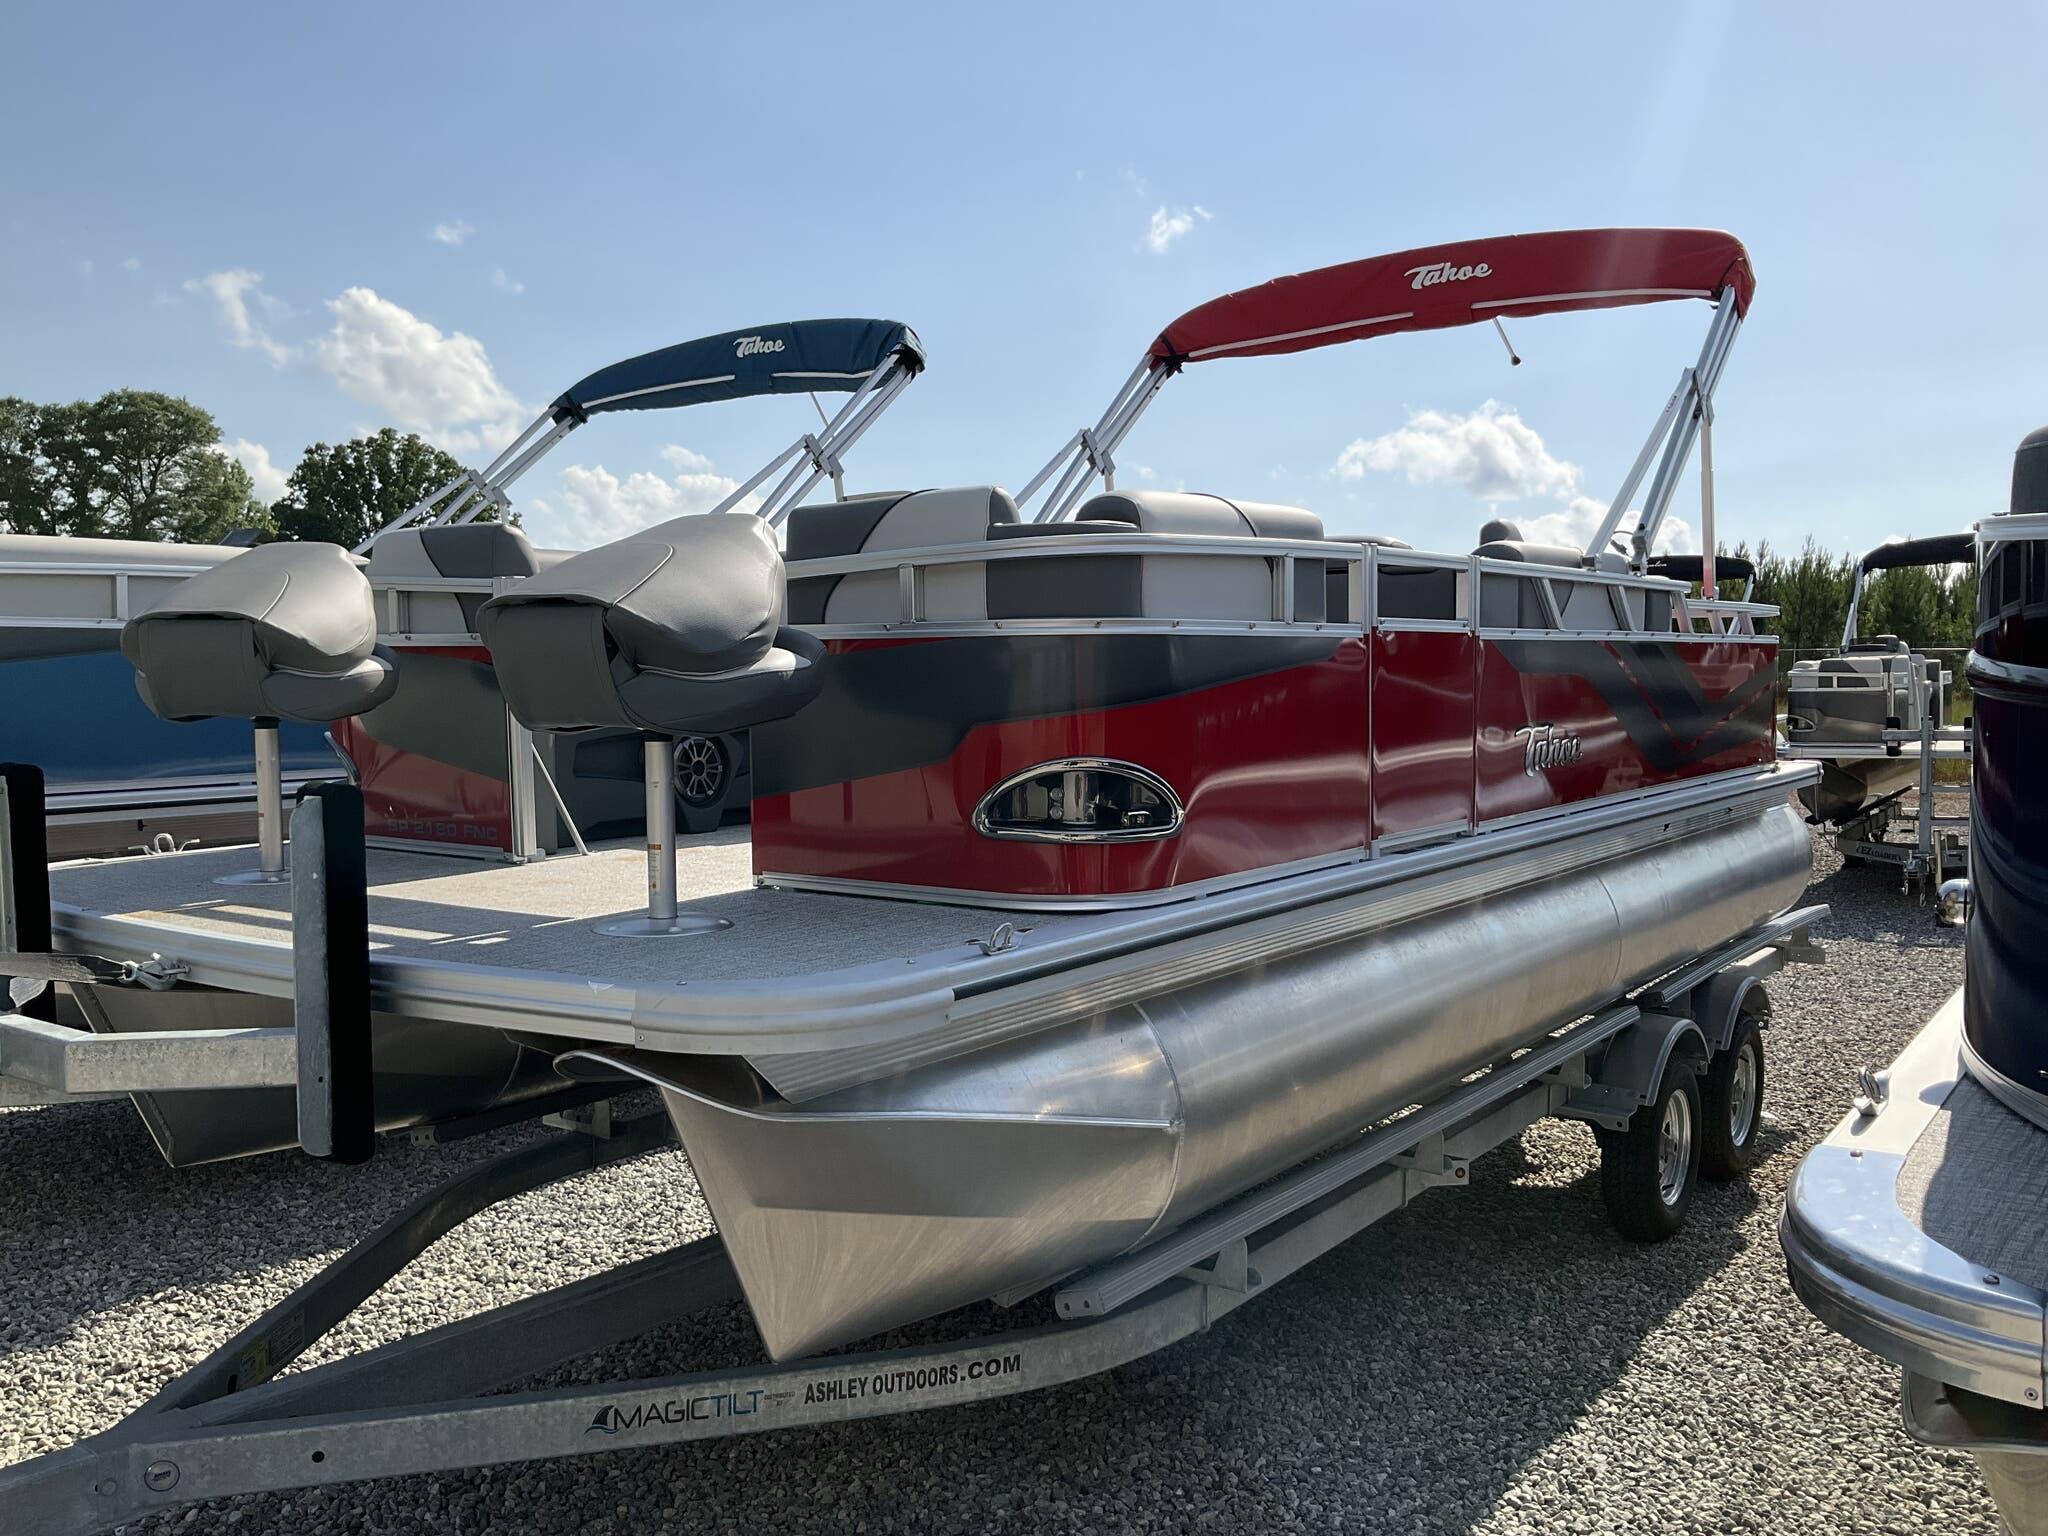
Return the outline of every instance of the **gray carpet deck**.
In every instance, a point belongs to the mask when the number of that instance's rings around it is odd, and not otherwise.
[[[563,855],[524,866],[373,848],[369,856],[371,937],[376,953],[628,982],[732,981],[806,976],[889,959],[906,959],[968,944],[1007,919],[1023,930],[1076,921],[1075,917],[757,888],[752,884],[751,851],[745,829],[729,829],[682,845],[678,862],[679,910],[730,920],[731,929],[686,939],[621,939],[596,934],[593,922],[642,910],[645,860],[638,843],[595,847],[590,856]],[[289,886],[215,886],[218,874],[254,867],[254,849],[238,848],[60,866],[52,870],[53,900],[85,911],[282,944],[289,936]]]
[[[1895,1192],[1903,1212],[1934,1241],[1993,1272],[2048,1290],[2048,1189],[2048,1134],[2006,1108],[1967,1077],[1959,1083],[1916,1142],[1900,1174]]]

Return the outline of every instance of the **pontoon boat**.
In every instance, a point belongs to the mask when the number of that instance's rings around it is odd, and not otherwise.
[[[1801,797],[1814,821],[1846,827],[1906,793],[1919,780],[1922,736],[1930,737],[1933,760],[1968,762],[1968,732],[1948,725],[1952,673],[1895,635],[1883,634],[1865,641],[1859,633],[1859,612],[1865,586],[1872,572],[1968,563],[1974,559],[1974,535],[1966,532],[1883,544],[1862,557],[1857,566],[1840,654],[1793,664],[1788,680],[1787,757],[1822,762],[1822,778]]]
[[[1774,762],[1768,611],[1645,569],[1753,285],[1744,251],[1726,234],[1595,230],[1436,247],[1304,274],[1206,304],[1167,327],[1106,415],[1016,499],[990,485],[843,499],[790,513],[786,557],[759,519],[688,517],[548,567],[483,602],[475,621],[513,714],[534,732],[636,731],[644,740],[649,835],[635,844],[508,866],[364,847],[357,791],[321,785],[295,813],[293,915],[263,887],[233,908],[190,904],[222,858],[202,855],[59,871],[54,957],[119,987],[124,955],[175,960],[167,995],[298,1010],[300,1140],[320,1154],[364,1138],[367,1015],[518,1040],[600,1088],[656,1084],[717,1225],[716,1236],[340,1361],[277,1373],[448,1226],[492,1202],[655,1143],[644,1120],[519,1148],[432,1190],[101,1437],[0,1474],[0,1500],[44,1530],[88,1530],[193,1498],[873,1417],[1055,1386],[1162,1348],[1201,1329],[1550,1114],[1592,1123],[1614,1224],[1640,1241],[1676,1231],[1699,1176],[1740,1177],[1761,1126],[1763,979],[1811,946],[1807,833],[1788,800],[1815,770]],[[1589,554],[1501,537],[1454,556],[1324,533],[1314,513],[1218,496],[1088,489],[1157,388],[1190,362],[1517,315],[1683,298],[1712,303],[1715,318]],[[776,1363],[535,1391],[535,1372],[741,1296]],[[738,729],[756,740],[754,829],[675,846],[666,823],[675,738]],[[194,676],[206,624],[161,617],[139,655],[151,690],[265,688],[268,668]],[[1034,1325],[815,1358],[813,1353],[986,1298],[1035,1311]],[[215,583],[208,601],[231,623],[242,597]],[[1606,552],[1628,512],[1627,556]]]
[[[172,1000],[285,1021],[351,1031],[348,881],[362,881],[379,1052],[403,1031],[452,1030],[527,1048],[583,1082],[659,1086],[771,1353],[799,1356],[987,1296],[1020,1294],[1193,1230],[1265,1181],[1708,953],[1753,949],[1807,883],[1808,837],[1787,799],[1814,771],[1773,761],[1771,611],[1648,573],[1651,547],[1697,441],[1705,474],[1709,404],[1754,284],[1742,245],[1714,231],[1607,230],[1519,236],[1411,251],[1288,277],[1199,306],[1161,331],[1113,404],[1015,498],[989,485],[849,498],[792,510],[785,554],[759,518],[687,517],[511,580],[478,610],[476,629],[514,716],[533,733],[634,732],[644,744],[646,838],[512,867],[373,848],[364,874],[310,877],[288,931],[283,888],[206,899],[229,854],[63,869],[54,883],[57,946],[112,972],[155,955],[160,991],[123,993],[138,1023]],[[1113,489],[1113,451],[1163,384],[1185,366],[1413,330],[1675,299],[1706,301],[1713,319],[1588,552],[1500,538],[1458,555],[1327,536],[1315,513],[1219,496]],[[146,690],[172,714],[251,713],[317,687],[340,714],[378,706],[390,685],[370,639],[283,667],[265,661],[268,627],[313,650],[311,631],[268,605],[297,553],[247,561],[130,631]],[[670,830],[675,740],[743,730],[755,742],[753,828],[677,847]],[[1750,1134],[1755,1102],[1737,1072],[1670,1110],[1668,1151]],[[341,837],[330,796],[299,811]],[[329,551],[334,582],[361,579]]]

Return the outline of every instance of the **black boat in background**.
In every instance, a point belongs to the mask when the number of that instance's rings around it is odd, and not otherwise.
[[[1964,984],[1885,1071],[1866,1072],[1853,1110],[1803,1162],[1790,1189],[1781,1234],[1795,1291],[1828,1326],[1904,1368],[1905,1427],[1924,1443],[1972,1451],[2014,1536],[2048,1534],[2048,1094],[2048,810],[2034,791],[2048,745],[2048,428],[2024,439],[2015,462],[2011,512],[1978,526],[1979,610],[1967,675],[1975,693],[1971,876],[1942,886],[1944,917],[1968,922]]]

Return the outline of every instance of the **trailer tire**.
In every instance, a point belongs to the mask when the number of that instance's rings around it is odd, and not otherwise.
[[[1700,1153],[1701,1174],[1709,1180],[1724,1182],[1745,1177],[1752,1166],[1757,1135],[1761,1126],[1765,1076],[1761,1033],[1753,1015],[1745,1009],[1738,1017],[1728,1047],[1713,1058],[1702,1084],[1703,1117]]]
[[[1661,1242],[1678,1231],[1690,1206],[1700,1166],[1701,1092],[1693,1065],[1675,1056],[1667,1065],[1653,1101],[1636,1111],[1625,1130],[1610,1132],[1600,1140],[1602,1192],[1611,1223],[1623,1236],[1641,1243]]]

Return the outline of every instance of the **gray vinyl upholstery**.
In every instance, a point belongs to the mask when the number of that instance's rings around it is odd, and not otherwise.
[[[1140,532],[1322,540],[1325,529],[1318,515],[1298,507],[1234,500],[1211,494],[1179,491],[1142,490],[1101,493],[1085,502],[1074,515],[1077,522],[1123,522]]]
[[[994,529],[1017,525],[1018,511],[1009,493],[991,484],[873,495],[794,509],[787,524],[788,559],[792,562],[841,555],[984,542]],[[897,575],[891,571],[793,579],[790,592],[791,617],[798,623],[890,623],[900,618],[901,602]],[[986,619],[983,567],[977,562],[930,568],[923,583],[924,617],[929,621]]]
[[[496,522],[405,528],[381,535],[370,547],[368,573],[373,588],[400,586],[420,578],[483,578],[532,576],[543,568],[543,560],[518,528]],[[407,625],[412,632],[422,634],[474,633],[478,611],[489,594],[415,592],[407,599]]]
[[[825,648],[814,638],[785,625],[784,567],[772,533],[760,519],[742,513],[687,516],[561,561],[482,606],[478,624],[512,713],[530,728],[556,730],[625,727],[664,737],[737,731],[790,716],[816,695]]]
[[[1554,546],[1515,540],[1499,540],[1480,544],[1473,553],[1481,558],[1580,569],[1585,568],[1583,551],[1569,546]]]
[[[1139,617],[1186,620],[1261,621],[1273,618],[1273,563],[1264,554],[1198,555],[1164,551],[1139,555],[1011,558],[988,566],[988,613],[991,618]],[[1202,493],[1142,490],[1099,494],[1081,505],[1071,523],[1031,525],[1015,532],[1032,536],[1072,536],[1131,534],[1324,540],[1323,522],[1314,514],[1299,508],[1239,501]],[[1304,621],[1321,622],[1327,614],[1327,569],[1315,561],[1297,562],[1293,616]],[[998,539],[1011,530],[991,529]]]
[[[377,649],[372,593],[357,558],[332,544],[276,543],[255,547],[185,581],[152,610],[128,622],[120,646],[136,670],[137,691],[153,711],[167,719],[190,720],[219,716],[325,722],[357,714],[389,699],[398,679],[390,657]]]

